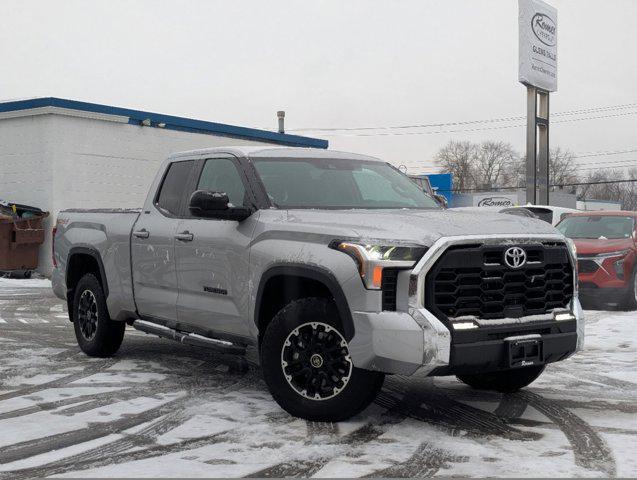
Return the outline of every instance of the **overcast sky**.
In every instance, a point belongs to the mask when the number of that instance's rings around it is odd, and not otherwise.
[[[517,80],[517,0],[214,1],[0,1],[0,99],[10,99],[41,96],[55,96],[254,127],[276,129],[276,110],[287,110],[286,128],[394,126],[468,121],[525,115],[525,89]],[[637,149],[637,0],[550,0],[558,10],[558,92],[551,96],[552,113],[634,103],[632,107],[557,118],[573,120],[581,117],[619,115],[609,118],[552,124],[551,142],[579,153]],[[410,172],[430,172],[434,153],[450,139],[507,140],[523,153],[525,130],[520,121],[416,129],[349,132],[303,132],[330,140],[330,148],[377,155],[394,163],[408,165]],[[637,163],[636,153],[581,158],[582,168]],[[415,135],[376,135],[380,133],[419,133]],[[505,128],[455,132],[485,127]]]

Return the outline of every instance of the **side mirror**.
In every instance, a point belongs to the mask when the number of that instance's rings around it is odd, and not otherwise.
[[[235,207],[229,201],[227,194],[219,192],[215,192],[199,190],[192,193],[189,202],[189,209],[191,214],[196,217],[210,218],[228,220],[242,221],[249,217],[252,213],[250,209],[243,207]]]

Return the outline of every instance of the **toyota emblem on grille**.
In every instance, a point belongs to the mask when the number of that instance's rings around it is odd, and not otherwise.
[[[504,260],[506,264],[510,267],[514,269],[519,268],[525,265],[527,261],[527,256],[526,251],[519,247],[511,247],[505,251],[504,256]]]

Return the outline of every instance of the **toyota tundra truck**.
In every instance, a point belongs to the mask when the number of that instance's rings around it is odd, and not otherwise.
[[[499,214],[480,215],[443,209],[391,164],[369,156],[315,149],[271,147],[208,148],[176,154],[162,163],[141,210],[66,210],[59,213],[54,234],[54,267],[52,283],[55,294],[66,301],[79,346],[88,356],[113,356],[122,343],[126,324],[148,333],[228,354],[244,354],[249,347],[257,352],[265,382],[277,403],[292,415],[315,421],[339,421],[359,413],[377,396],[386,374],[453,375],[473,388],[512,392],[528,385],[540,375],[548,363],[564,360],[583,347],[584,321],[577,293],[576,260],[573,244],[550,225],[538,220]]]

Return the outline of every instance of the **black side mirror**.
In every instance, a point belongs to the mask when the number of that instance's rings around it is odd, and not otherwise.
[[[250,216],[252,212],[249,208],[241,207],[236,207],[230,203],[227,194],[219,192],[215,192],[198,190],[191,195],[189,202],[189,209],[192,215],[196,217],[210,218],[241,221]]]

